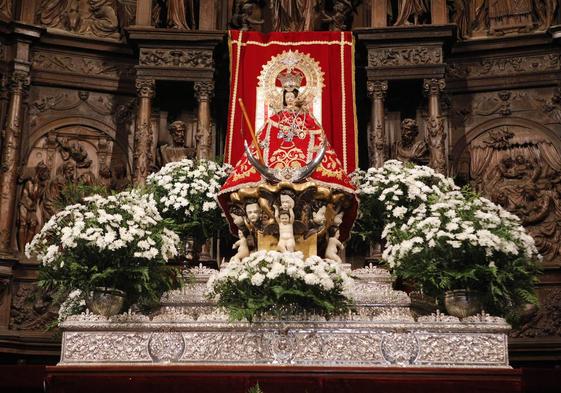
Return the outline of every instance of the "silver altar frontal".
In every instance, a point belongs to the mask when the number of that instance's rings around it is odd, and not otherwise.
[[[260,319],[251,323],[230,321],[226,313],[219,309],[205,298],[206,282],[214,270],[199,267],[189,270],[190,282],[183,289],[164,294],[161,311],[149,317],[132,312],[108,318],[88,313],[69,317],[62,325],[63,333],[60,365],[128,364],[239,365],[262,365],[416,367],[458,367],[509,368],[507,338],[510,327],[502,318],[482,314],[462,319],[438,313],[413,319],[410,309],[410,298],[403,292],[392,290],[390,273],[382,269],[372,266],[352,271],[355,281],[353,295],[357,312],[329,319],[313,315],[287,316],[283,318]]]

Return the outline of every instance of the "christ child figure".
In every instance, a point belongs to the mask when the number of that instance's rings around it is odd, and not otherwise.
[[[280,252],[295,252],[295,242],[293,226],[294,222],[294,215],[293,206],[290,206],[288,210],[284,210],[284,209],[279,212],[278,206],[274,206],[275,212],[275,218],[279,228],[279,238],[277,248]]]
[[[332,237],[329,238],[326,249],[325,256],[326,259],[330,259],[339,263],[342,263],[342,261],[338,254],[339,250],[345,249],[343,243],[339,239],[339,230],[337,229]]]

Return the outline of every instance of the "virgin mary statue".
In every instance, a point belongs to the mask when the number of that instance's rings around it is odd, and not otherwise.
[[[339,234],[342,241],[347,238],[356,215],[357,204],[354,195],[354,189],[336,153],[331,147],[321,126],[311,112],[311,98],[302,93],[301,86],[306,77],[303,72],[294,67],[289,67],[279,72],[275,79],[273,88],[278,90],[279,109],[269,116],[256,134],[258,145],[246,146],[246,150],[223,186],[219,196],[219,200],[231,224],[231,231],[237,230],[228,208],[230,194],[238,190],[257,187],[265,183],[295,183],[310,182],[327,189],[352,195],[353,204],[340,213],[342,223]],[[258,157],[262,157],[262,161],[258,161]]]

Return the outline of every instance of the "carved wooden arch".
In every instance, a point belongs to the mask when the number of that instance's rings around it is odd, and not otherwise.
[[[532,120],[518,117],[502,117],[504,118],[493,119],[483,122],[472,128],[457,141],[452,150],[452,157],[458,159],[467,149],[473,140],[485,133],[502,126],[517,126],[527,128],[531,130],[540,132],[543,135],[549,138],[557,150],[561,155],[561,137],[551,129],[543,125]]]
[[[96,119],[84,116],[68,116],[49,121],[37,127],[32,131],[30,133],[29,141],[23,156],[26,164],[30,154],[38,141],[43,137],[50,132],[75,126],[76,127],[85,127],[100,132],[113,142],[126,156],[126,160],[122,163],[126,164],[127,172],[130,174],[132,170],[129,158],[133,146],[124,145],[117,137],[117,131],[115,127],[109,124]]]
[[[128,148],[126,146],[122,146],[116,139],[116,131],[114,127],[108,124],[92,118],[81,116],[69,116],[50,121],[38,127],[33,131],[30,132],[30,137],[27,151],[30,150],[37,142],[41,138],[49,132],[63,128],[74,126],[90,127],[103,133],[113,141],[118,144],[123,151],[128,152]]]

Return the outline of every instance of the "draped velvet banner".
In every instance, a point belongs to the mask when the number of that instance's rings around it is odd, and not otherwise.
[[[235,165],[243,154],[243,138],[250,143],[252,139],[245,126],[238,100],[243,99],[253,126],[257,132],[264,123],[275,111],[271,97],[278,97],[280,86],[273,81],[277,75],[270,74],[284,71],[280,68],[270,69],[274,57],[284,56],[288,67],[290,51],[301,58],[310,73],[305,73],[299,93],[309,99],[309,110],[324,130],[328,140],[339,158],[345,171],[349,173],[357,168],[358,160],[354,80],[354,48],[352,32],[311,32],[262,34],[258,32],[229,31],[231,81],[228,126],[225,148],[225,161]]]

